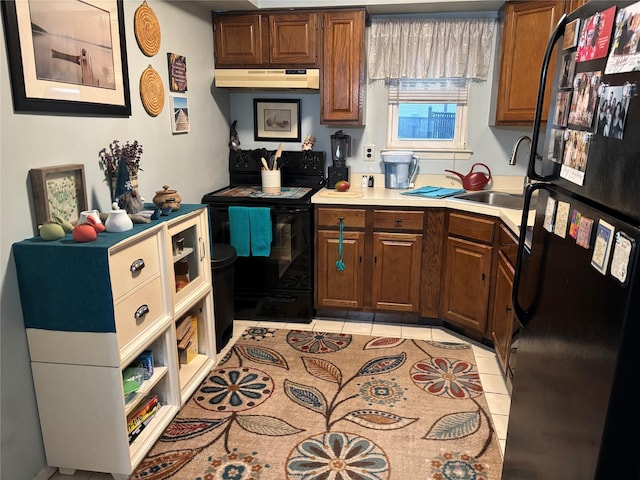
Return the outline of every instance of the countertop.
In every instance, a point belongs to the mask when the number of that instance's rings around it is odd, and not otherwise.
[[[448,208],[499,217],[511,231],[518,235],[520,230],[522,211],[513,209],[501,208],[481,203],[470,202],[449,197],[442,199],[438,199],[406,195],[400,193],[410,190],[392,189],[384,188],[384,180],[381,174],[380,179],[376,178],[375,187],[362,187],[353,183],[349,191],[341,195],[332,189],[322,189],[313,196],[311,200],[312,204],[335,205],[392,206],[405,207]],[[495,179],[485,190],[495,190],[503,192],[522,193],[522,177],[504,177]],[[417,179],[415,188],[427,185],[440,186],[450,188],[461,188],[460,182],[452,182],[448,176],[428,175]],[[358,174],[353,174],[351,178],[360,178]],[[532,210],[531,215],[535,214]]]

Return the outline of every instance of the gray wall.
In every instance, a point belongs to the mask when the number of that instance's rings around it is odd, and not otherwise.
[[[0,152],[1,272],[1,398],[1,479],[27,480],[39,473],[46,465],[40,432],[14,264],[11,252],[12,243],[35,235],[28,175],[29,169],[71,163],[84,164],[90,208],[109,211],[109,191],[98,165],[98,151],[115,139],[123,141],[137,139],[143,146],[142,171],[139,175],[141,193],[149,202],[164,183],[178,190],[185,203],[199,203],[203,193],[228,184],[227,157],[229,97],[226,92],[213,89],[213,50],[210,12],[200,6],[162,0],[149,1],[159,20],[162,40],[160,51],[153,57],[146,57],[139,49],[134,36],[133,15],[141,0],[124,0],[126,38],[131,92],[132,114],[129,118],[89,118],[13,113],[4,35],[2,31],[0,86]],[[167,95],[167,51],[186,56],[191,130],[188,134],[175,135],[171,133],[168,96],[163,111],[156,117],[149,116],[141,104],[138,85],[141,73],[150,64],[161,74]]]

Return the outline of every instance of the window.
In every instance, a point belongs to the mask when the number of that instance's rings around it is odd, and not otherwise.
[[[432,153],[434,158],[444,159],[451,158],[469,158],[471,152],[466,149],[467,131],[467,105],[469,86],[465,79],[451,79],[447,80],[402,80],[388,84],[389,125],[387,131],[387,144],[389,148],[402,148],[426,153],[419,156],[429,158]]]

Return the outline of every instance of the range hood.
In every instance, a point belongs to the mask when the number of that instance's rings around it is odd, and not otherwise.
[[[282,69],[272,68],[260,69],[256,68],[254,69],[215,69],[215,87],[228,88],[279,89],[302,89],[319,90],[319,69]]]

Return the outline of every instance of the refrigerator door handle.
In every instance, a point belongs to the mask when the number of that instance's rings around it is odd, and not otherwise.
[[[540,80],[532,134],[532,138],[529,161],[527,169],[527,174],[529,179],[542,181],[550,179],[549,178],[535,172],[535,165],[539,135],[547,76],[552,54],[555,46],[559,39],[564,33],[565,27],[567,23],[567,14],[563,14],[553,32],[550,38],[544,57],[540,76]]]
[[[538,183],[528,184],[525,189],[524,202],[521,220],[520,231],[514,276],[514,281],[512,291],[512,304],[515,316],[523,328],[529,320],[532,314],[532,306],[526,309],[521,304],[519,299],[520,281],[522,273],[522,267],[524,255],[528,225],[528,220],[532,195],[537,190],[547,188],[550,184],[542,182],[536,182]]]

